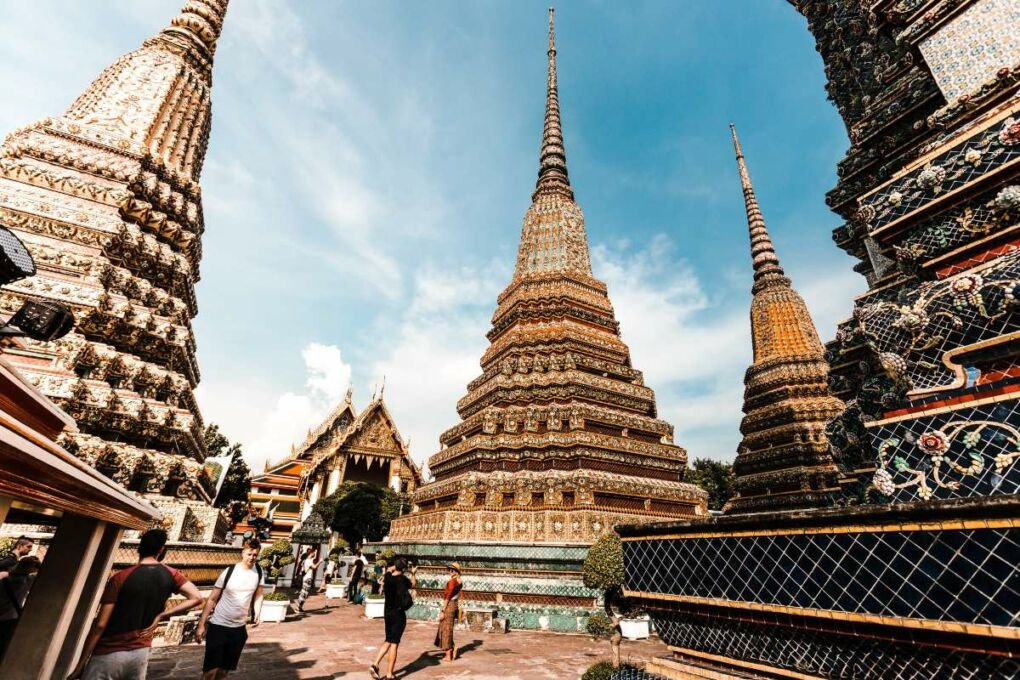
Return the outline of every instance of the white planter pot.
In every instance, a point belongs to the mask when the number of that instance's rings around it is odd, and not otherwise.
[[[282,622],[285,620],[290,603],[290,601],[264,601],[262,607],[260,617],[260,622]]]
[[[340,599],[346,597],[346,588],[344,584],[331,584],[327,584],[325,591],[325,597],[328,599]]]
[[[377,599],[365,599],[365,617],[370,619],[383,618],[384,614],[385,600],[381,598]]]
[[[627,618],[621,619],[620,624],[622,636],[626,639],[631,640],[648,639],[650,635],[650,617],[646,615],[636,618]]]

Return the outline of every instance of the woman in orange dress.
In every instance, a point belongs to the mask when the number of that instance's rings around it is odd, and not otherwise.
[[[444,591],[444,601],[439,620],[439,626],[435,642],[436,646],[446,653],[442,660],[450,663],[455,659],[456,653],[453,634],[458,615],[458,607],[459,595],[462,587],[460,563],[454,562],[446,565],[451,575]]]

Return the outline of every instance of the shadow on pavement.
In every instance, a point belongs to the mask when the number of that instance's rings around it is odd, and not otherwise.
[[[400,670],[396,672],[396,677],[401,678],[410,675],[415,672],[431,667],[438,666],[442,664],[441,660],[445,654],[441,651],[437,650],[423,652],[413,661],[405,665]],[[465,653],[469,653],[482,646],[483,640],[475,640],[458,648],[457,655],[459,659]],[[456,661],[451,665],[451,669],[456,669]]]
[[[345,672],[310,677],[301,675],[301,671],[313,668],[316,664],[316,659],[294,659],[293,657],[307,654],[310,648],[286,648],[275,642],[249,642],[244,649],[236,672],[230,675],[247,680],[332,680],[349,675]],[[150,660],[149,677],[164,680],[192,680],[200,676],[205,648],[199,645],[183,645]]]

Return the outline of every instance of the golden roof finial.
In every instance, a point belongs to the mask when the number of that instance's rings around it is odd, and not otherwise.
[[[540,156],[540,166],[535,194],[543,190],[553,190],[563,192],[573,199],[573,194],[569,183],[558,99],[558,89],[556,63],[556,54],[554,22],[554,7],[549,7],[549,16],[547,91],[544,126]]]
[[[171,21],[171,26],[166,31],[184,31],[195,37],[208,51],[210,55],[215,51],[216,42],[222,30],[224,18],[229,0],[186,0],[180,12]]]
[[[754,271],[754,290],[758,290],[767,283],[776,283],[788,286],[789,282],[782,268],[767,230],[765,222],[757,201],[734,124],[730,123],[730,128],[743,192],[751,245],[751,252]]]

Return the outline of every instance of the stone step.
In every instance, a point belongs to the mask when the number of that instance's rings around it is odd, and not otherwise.
[[[763,677],[735,671],[713,668],[690,661],[680,661],[668,656],[653,657],[648,663],[646,671],[651,674],[670,680],[746,680]]]

